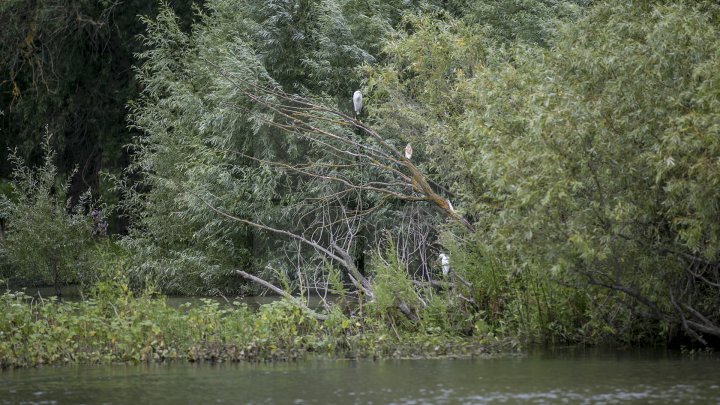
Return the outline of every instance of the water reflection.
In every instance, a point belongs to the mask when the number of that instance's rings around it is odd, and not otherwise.
[[[119,404],[146,403],[168,404],[187,403],[260,403],[413,404],[488,404],[511,403],[551,404],[681,403],[720,403],[720,362],[717,356],[686,357],[664,351],[622,352],[562,350],[558,352],[534,352],[529,355],[492,359],[454,360],[338,361],[316,359],[297,363],[196,365],[180,364],[142,366],[66,367],[5,371],[0,374],[0,404],[29,403],[96,403]]]

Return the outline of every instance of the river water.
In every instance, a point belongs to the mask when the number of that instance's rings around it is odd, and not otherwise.
[[[292,363],[256,364],[187,364],[41,367],[36,369],[7,370],[0,372],[0,404],[206,404],[219,403],[268,404],[497,404],[518,403],[541,404],[609,404],[644,403],[720,404],[720,356],[704,354],[692,356],[662,351],[613,351],[566,349],[556,349],[552,351],[539,351],[528,355],[486,359],[448,360],[338,360],[314,359]]]

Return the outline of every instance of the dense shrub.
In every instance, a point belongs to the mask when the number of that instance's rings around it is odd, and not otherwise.
[[[467,212],[474,216],[486,251],[520,273],[543,271],[546,277],[577,285],[580,281],[605,289],[605,293],[590,292],[596,303],[607,300],[592,316],[602,316],[610,330],[622,336],[636,336],[638,319],[646,322],[654,333],[674,334],[665,327],[683,327],[686,333],[701,340],[698,333],[720,336],[720,296],[717,292],[720,227],[718,175],[720,101],[718,13],[717,7],[706,10],[695,4],[644,5],[614,2],[594,6],[586,17],[563,27],[549,51],[519,46],[459,86],[466,111],[461,115],[457,129],[446,138],[457,168],[463,168],[468,184],[458,183],[454,189],[462,195]]]
[[[50,145],[51,136],[47,135],[44,146],[45,155],[43,165],[37,168],[28,167],[17,154],[10,155],[14,167],[10,193],[0,195],[0,216],[6,229],[0,237],[0,261],[5,261],[0,273],[14,283],[42,283],[55,286],[56,292],[60,293],[60,286],[69,282],[79,282],[88,278],[91,271],[95,242],[93,232],[99,237],[104,228],[98,211],[95,221],[88,212],[90,205],[89,196],[85,195],[74,203],[68,195],[69,181],[61,182],[54,163],[55,155]]]
[[[387,44],[388,65],[368,69],[370,97],[382,102],[370,114],[386,132],[410,141],[428,169],[436,172],[441,184],[455,194],[455,206],[476,224],[476,235],[465,235],[450,228],[443,244],[449,250],[455,271],[472,282],[465,293],[474,294],[484,322],[513,324],[533,335],[592,339],[661,340],[684,334],[706,342],[700,335],[720,336],[720,305],[717,287],[720,280],[720,246],[718,173],[720,105],[718,7],[712,2],[627,2],[608,1],[568,15],[578,18],[563,22],[542,22],[543,28],[522,41],[508,41],[507,30],[482,32],[470,24],[472,12],[462,19],[409,16],[406,23],[414,29]],[[479,2],[474,9],[480,16],[499,11],[491,2]],[[522,15],[504,22],[524,25]]]

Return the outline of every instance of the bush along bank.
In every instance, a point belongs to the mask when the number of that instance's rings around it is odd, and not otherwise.
[[[168,305],[163,299],[153,298],[148,294],[135,296],[122,284],[101,284],[90,299],[80,302],[59,302],[54,299],[37,299],[22,293],[6,292],[0,296],[0,368],[74,363],[91,364],[123,362],[136,363],[176,360],[221,362],[228,361],[282,361],[299,359],[309,354],[327,355],[341,358],[434,357],[487,355],[512,348],[510,343],[488,336],[470,338],[416,325],[414,329],[394,324],[390,318],[368,316],[362,319],[345,315],[337,308],[330,310],[326,320],[319,321],[304,309],[284,299],[264,305],[255,311],[237,302],[227,306],[208,300],[199,305],[185,304],[177,308]]]

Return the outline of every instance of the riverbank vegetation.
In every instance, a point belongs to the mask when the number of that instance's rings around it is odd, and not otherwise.
[[[144,360],[155,357],[160,342],[173,350],[167,358],[193,358],[193,341],[202,359],[214,350],[235,350],[228,360],[256,342],[263,359],[275,348],[286,358],[305,351],[373,353],[375,338],[398,344],[431,339],[474,345],[500,338],[515,342],[717,345],[720,340],[720,169],[720,7],[712,1],[621,2],[610,1],[270,1],[206,0],[192,12],[163,3],[147,11],[135,41],[121,42],[124,52],[135,52],[134,74],[122,93],[129,112],[122,125],[125,164],[118,163],[119,148],[98,140],[114,158],[102,177],[96,164],[87,193],[76,186],[87,167],[62,150],[79,134],[63,126],[42,146],[15,149],[0,199],[0,262],[3,277],[16,283],[81,283],[92,292],[108,281],[106,274],[121,274],[123,289],[187,295],[239,295],[271,290],[286,299],[254,313],[241,307],[172,309],[150,298],[95,298],[83,303],[28,303],[26,297],[6,295],[2,304],[15,311],[2,333],[20,333],[15,341],[31,341],[32,328],[92,318],[95,336],[63,335],[83,348],[75,355],[62,345],[41,361]],[[8,145],[21,146],[20,136],[11,136],[33,103],[54,103],[56,93],[20,98],[31,79],[21,65],[0,66],[11,78],[1,83],[8,120],[2,134]],[[26,4],[19,2],[0,7],[14,21],[17,46],[0,49],[32,60],[30,51],[45,43],[38,30],[23,26]],[[181,329],[199,311],[223,326],[216,337],[201,326]],[[113,326],[131,331],[123,349],[106,341],[119,333]],[[358,112],[351,95],[360,88],[364,105]],[[308,296],[321,297],[320,308],[308,308]],[[53,319],[21,330],[24,320]],[[132,314],[122,318],[116,299]],[[77,172],[68,169],[67,159],[80,166]],[[296,328],[289,334],[274,327]]]
[[[412,326],[395,325],[388,327],[380,318],[349,316],[336,308],[320,320],[312,313],[287,300],[279,300],[255,310],[237,301],[223,305],[209,299],[200,304],[187,303],[177,307],[170,306],[164,299],[152,296],[148,291],[140,295],[133,294],[119,275],[94,286],[87,298],[79,302],[58,302],[56,297],[44,299],[11,292],[0,295],[0,368],[75,363],[93,364],[122,362],[127,363],[167,362],[175,360],[198,362],[253,362],[298,360],[311,355],[345,358],[424,358],[487,356],[514,349],[513,343],[488,335],[471,339],[445,333],[431,317]]]

